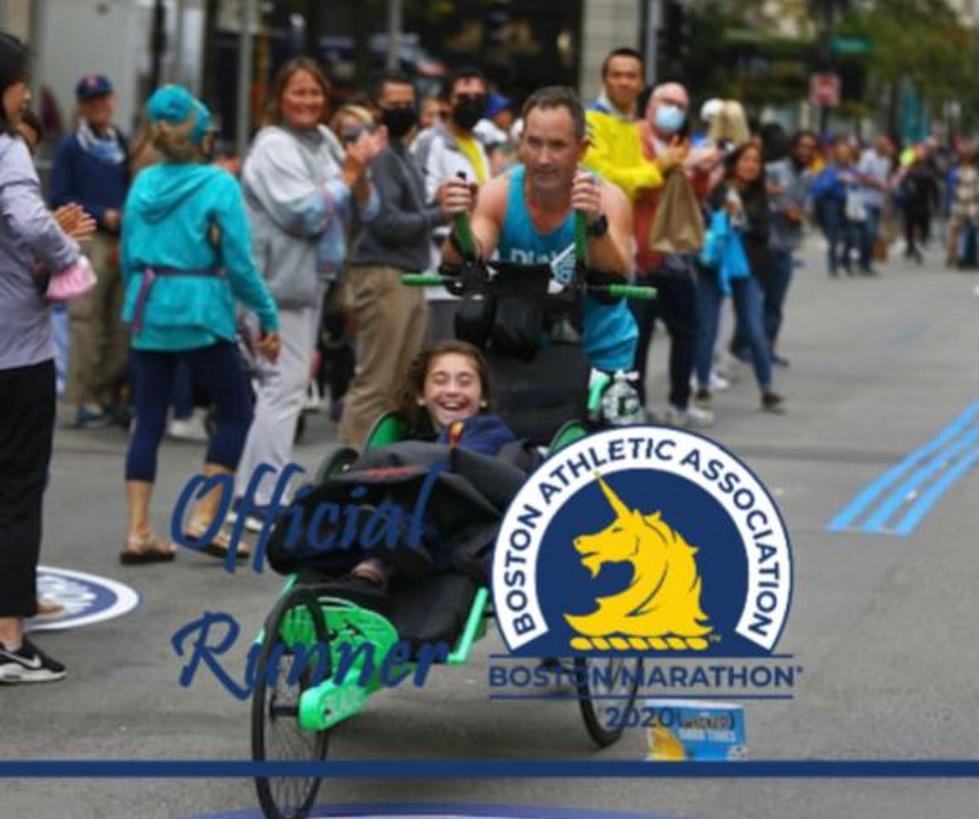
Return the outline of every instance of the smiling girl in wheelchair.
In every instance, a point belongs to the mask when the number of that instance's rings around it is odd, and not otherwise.
[[[480,350],[467,342],[446,339],[423,351],[409,367],[398,410],[379,419],[369,436],[367,450],[362,455],[347,449],[339,451],[322,470],[320,484],[297,499],[296,518],[316,519],[318,507],[345,508],[343,524],[336,514],[322,527],[311,527],[299,542],[291,535],[288,514],[272,535],[267,552],[270,565],[279,572],[327,576],[333,592],[374,608],[384,609],[392,581],[411,584],[436,571],[457,570],[483,581],[494,530],[508,503],[526,477],[526,468],[537,463],[500,417],[489,412],[491,399],[488,366]],[[353,526],[360,529],[359,539],[348,535]],[[339,546],[332,546],[340,529]]]

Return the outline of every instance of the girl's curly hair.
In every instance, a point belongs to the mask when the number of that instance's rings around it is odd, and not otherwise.
[[[491,395],[488,363],[479,348],[467,342],[453,339],[439,341],[426,348],[416,356],[409,366],[399,394],[397,409],[408,421],[412,430],[418,432],[433,431],[430,417],[425,407],[419,406],[417,400],[424,392],[426,379],[432,362],[443,354],[455,353],[469,358],[473,363],[480,381],[482,401],[486,407],[491,404]]]

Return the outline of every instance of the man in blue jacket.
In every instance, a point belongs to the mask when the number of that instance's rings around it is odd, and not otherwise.
[[[124,138],[112,124],[114,101],[112,85],[104,75],[92,74],[84,77],[77,83],[78,123],[76,131],[62,139],[54,160],[49,190],[50,205],[55,208],[70,202],[77,202],[96,219],[98,229],[88,248],[90,259],[99,279],[98,285],[84,297],[70,303],[70,349],[66,402],[71,412],[73,425],[83,427],[107,426],[110,422],[115,390],[124,375],[128,351],[127,330],[120,318],[123,290],[118,261],[118,246],[123,206],[130,182],[128,149]]]

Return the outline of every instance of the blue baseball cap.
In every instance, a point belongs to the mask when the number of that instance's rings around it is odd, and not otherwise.
[[[488,98],[484,114],[485,118],[491,118],[502,111],[513,108],[513,101],[510,97],[497,93],[491,93]]]
[[[105,75],[99,74],[90,74],[83,77],[76,85],[76,96],[79,101],[86,101],[111,94],[113,91],[113,87],[110,81]]]

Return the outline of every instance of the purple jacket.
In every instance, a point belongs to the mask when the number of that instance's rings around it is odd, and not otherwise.
[[[0,370],[37,364],[54,357],[49,311],[42,298],[34,272],[37,262],[52,271],[61,271],[75,263],[79,255],[79,247],[57,225],[48,211],[41,194],[38,177],[27,149],[21,139],[0,133],[0,284]]]

